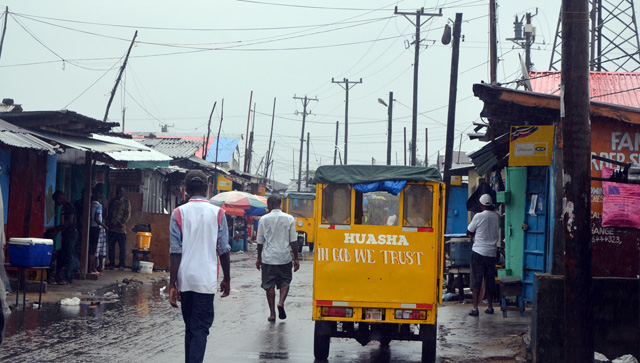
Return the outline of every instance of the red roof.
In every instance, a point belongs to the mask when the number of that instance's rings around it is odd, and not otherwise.
[[[640,108],[640,73],[624,72],[595,72],[590,72],[590,90],[591,100],[633,107]],[[560,95],[559,86],[561,79],[561,73],[556,71],[546,71],[542,72],[530,72],[530,76],[533,92],[553,94]]]

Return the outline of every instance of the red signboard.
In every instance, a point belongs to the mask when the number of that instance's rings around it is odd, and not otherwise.
[[[593,275],[601,277],[622,277],[637,278],[640,266],[640,230],[632,228],[610,227],[602,227],[603,196],[602,181],[591,180],[591,213],[593,260]],[[591,146],[592,154],[616,161],[636,163],[640,164],[640,125],[594,118],[591,122]],[[591,161],[591,177],[601,177],[603,165],[619,169],[619,166],[596,160]]]

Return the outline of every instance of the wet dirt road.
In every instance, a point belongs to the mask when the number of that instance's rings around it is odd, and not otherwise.
[[[0,362],[136,362],[151,361],[158,363],[183,361],[183,324],[180,310],[169,307],[168,296],[161,291],[167,282],[161,281],[134,286],[121,287],[113,292],[119,295],[119,299],[103,299],[98,306],[75,306],[45,305],[40,311],[32,309],[13,311],[7,322],[4,341],[0,349]],[[273,323],[267,322],[268,310],[264,293],[260,288],[260,274],[255,268],[255,244],[245,253],[232,253],[232,295],[223,299],[215,297],[215,319],[209,338],[205,362],[313,362],[313,324],[311,310],[313,254],[305,250],[302,255],[301,267],[294,277],[286,305],[287,319]],[[478,318],[468,317],[469,304],[448,303],[438,310],[438,360],[444,362],[524,362],[520,333],[526,330],[530,321],[529,311],[522,317],[512,312],[505,320],[499,313],[491,316],[483,314]],[[354,340],[332,338],[329,362],[420,362],[420,342],[392,341],[388,348],[381,348],[379,342],[372,342],[363,347]],[[94,303],[107,291],[98,291]]]

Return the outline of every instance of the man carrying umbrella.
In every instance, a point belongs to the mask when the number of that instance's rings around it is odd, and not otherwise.
[[[257,270],[262,270],[262,282],[261,287],[265,290],[270,312],[268,321],[274,322],[276,318],[275,311],[275,286],[280,290],[279,299],[277,306],[279,319],[286,319],[284,303],[289,291],[289,285],[292,278],[292,270],[297,271],[299,267],[297,240],[294,217],[281,211],[281,197],[277,194],[273,194],[266,200],[270,212],[259,219],[257,238],[257,247],[258,257],[256,263]],[[293,252],[293,260],[292,262],[290,248]]]

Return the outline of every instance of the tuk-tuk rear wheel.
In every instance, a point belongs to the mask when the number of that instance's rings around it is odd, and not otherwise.
[[[315,359],[320,360],[326,360],[328,357],[330,348],[331,328],[331,322],[325,321],[315,321],[314,338],[314,355]]]
[[[421,324],[420,327],[420,336],[422,343],[422,363],[436,363],[436,348],[437,326],[434,324]]]

